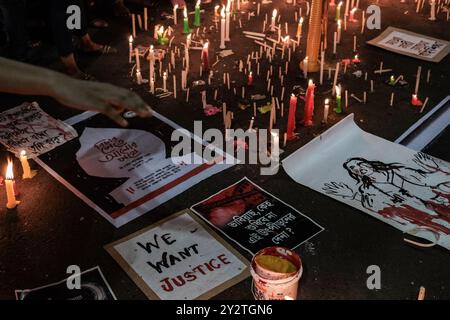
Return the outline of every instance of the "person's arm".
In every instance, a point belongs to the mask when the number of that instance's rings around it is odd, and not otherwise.
[[[128,110],[136,112],[139,116],[144,117],[151,116],[151,108],[137,95],[129,90],[105,83],[78,80],[57,72],[47,69],[19,62],[14,61],[0,57],[0,92],[28,95],[40,95],[53,97],[58,101],[66,106],[82,110],[89,110],[101,112],[109,117],[121,126],[126,126],[128,123],[121,115],[123,111]]]

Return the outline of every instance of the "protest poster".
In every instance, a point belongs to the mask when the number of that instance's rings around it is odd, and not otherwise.
[[[10,152],[19,157],[22,151],[26,152],[27,157],[31,159],[35,157],[51,150],[77,137],[77,132],[69,125],[59,120],[53,118],[42,110],[36,102],[24,103],[21,105],[0,113],[0,141],[6,148]]]
[[[400,54],[419,59],[437,63],[441,61],[450,51],[450,42],[443,40],[430,37],[394,27],[388,27],[377,37],[367,42],[369,44]]]
[[[238,245],[253,255],[261,249],[272,246],[279,246],[294,249],[323,230],[321,226],[295,209],[259,187],[247,178],[243,179],[206,199],[192,206],[191,209],[212,226]]]
[[[20,290],[15,290],[16,299],[19,300],[116,300],[116,297],[100,269],[97,265],[96,267],[84,271],[79,274],[80,288],[69,288],[68,284],[68,280],[72,283],[71,279],[67,278],[58,282],[32,289]]]
[[[133,234],[105,246],[105,248],[146,295],[149,299],[176,300],[208,299],[239,282],[249,276],[248,261],[212,231],[198,218],[186,209]]]
[[[146,213],[196,184],[202,180],[231,166],[230,164],[203,161],[201,152],[205,149],[201,139],[184,130],[186,137],[191,140],[193,147],[191,153],[172,158],[172,149],[179,141],[172,141],[172,133],[181,127],[155,112],[152,117],[144,119],[135,117],[128,119],[130,125],[126,128],[117,127],[110,119],[100,114],[86,113],[68,121],[78,133],[79,137],[36,158],[36,162],[74,193],[114,225],[118,227]],[[216,149],[217,158],[225,159],[224,153]],[[200,148],[194,146],[199,144]]]
[[[283,160],[282,165],[287,174],[297,182],[323,194],[356,208],[402,231],[428,240],[450,250],[450,164],[421,152],[416,151],[365,132],[356,125],[351,114],[328,130]]]

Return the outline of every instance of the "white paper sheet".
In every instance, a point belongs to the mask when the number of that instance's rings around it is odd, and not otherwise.
[[[353,122],[353,113],[334,126],[285,159],[282,163],[284,169],[292,179],[299,183],[369,214],[405,232],[415,230],[416,236],[434,241],[439,233],[438,244],[450,250],[450,164],[446,162],[383,139],[363,131]]]

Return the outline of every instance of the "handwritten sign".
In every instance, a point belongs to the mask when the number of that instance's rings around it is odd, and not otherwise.
[[[384,32],[377,37],[367,42],[368,43],[385,49],[391,51],[401,54],[416,58],[433,62],[440,62],[450,51],[450,43],[447,41],[430,37],[405,30],[392,27],[388,27]]]
[[[22,150],[26,150],[28,158],[33,158],[51,150],[77,137],[76,131],[70,126],[59,120],[53,118],[42,110],[36,102],[31,103],[25,103],[19,106],[1,113],[0,114],[0,142],[11,152],[18,156]]]
[[[243,248],[253,254],[266,247],[273,246],[281,246],[293,249],[324,229],[319,225],[293,208],[262,189],[246,178],[242,180],[190,208],[205,220]]]
[[[204,226],[202,222],[193,217],[188,209],[170,217],[156,224],[111,244],[107,245],[106,249],[137,284],[149,299],[178,300],[206,299],[211,297],[242,280],[248,276],[248,262],[231,247],[222,241]]]

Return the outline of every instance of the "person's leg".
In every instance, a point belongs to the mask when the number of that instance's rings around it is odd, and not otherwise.
[[[26,60],[27,48],[27,41],[28,39],[25,24],[26,20],[25,16],[26,12],[26,0],[0,0],[0,8],[4,21],[3,21],[5,30],[8,38],[8,44],[11,57],[16,60]]]
[[[49,13],[50,23],[52,31],[52,35],[60,57],[61,61],[65,67],[66,71],[69,75],[74,75],[80,72],[74,56],[74,49],[72,35],[72,31],[68,29],[66,24],[67,16],[66,12],[68,4],[68,1],[64,0],[51,0],[50,3]]]

